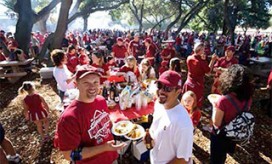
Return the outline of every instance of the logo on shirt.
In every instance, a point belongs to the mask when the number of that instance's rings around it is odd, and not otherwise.
[[[110,132],[109,126],[110,124],[110,120],[108,115],[109,114],[103,111],[97,110],[96,110],[94,114],[94,115],[93,119],[90,120],[91,124],[90,125],[90,130],[89,128],[88,133],[90,137],[90,139],[96,139],[97,143],[98,144],[102,142],[103,142],[103,138],[107,138],[109,136]]]

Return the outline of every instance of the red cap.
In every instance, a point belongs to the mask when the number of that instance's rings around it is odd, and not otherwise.
[[[233,46],[228,46],[226,50],[229,51],[229,50],[235,52],[235,47]]]
[[[151,44],[152,42],[153,41],[149,38],[147,38],[143,41],[148,43]]]
[[[123,39],[120,37],[119,37],[115,40],[123,42]]]
[[[129,42],[128,43],[131,41],[129,40],[131,39],[127,38],[126,37],[125,42]]]
[[[89,74],[95,74],[99,76],[101,76],[100,72],[98,72],[97,68],[90,66],[82,66],[81,68],[80,66],[75,75],[76,76],[76,80],[80,79],[84,77]]]
[[[164,85],[171,87],[176,87],[180,89],[182,86],[182,82],[181,75],[174,71],[170,70],[166,71],[160,75],[159,79],[156,81],[162,83]]]

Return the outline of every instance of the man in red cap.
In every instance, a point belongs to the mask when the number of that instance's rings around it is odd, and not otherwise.
[[[65,110],[58,121],[55,137],[54,143],[64,155],[65,159],[78,163],[108,164],[112,164],[118,157],[117,151],[123,148],[126,145],[124,144],[115,145],[111,131],[111,124],[105,99],[101,96],[98,93],[100,82],[100,75],[95,68],[91,67],[83,67],[75,73],[76,85],[79,91],[79,95]]]
[[[154,141],[153,149],[150,152],[150,160],[151,164],[162,163],[185,163],[189,161],[192,156],[193,142],[193,126],[189,116],[185,108],[181,104],[178,99],[179,94],[181,93],[182,83],[181,76],[177,72],[169,70],[161,74],[157,82],[157,99],[155,103],[154,109],[153,120],[149,131],[151,136]]]
[[[215,71],[214,81],[211,92],[214,93],[218,94],[222,93],[220,92],[218,86],[219,88],[219,79],[218,81],[220,74],[221,76],[222,71],[224,71],[229,67],[234,64],[238,64],[238,60],[234,57],[235,51],[235,47],[233,46],[228,46],[225,52],[225,56],[218,59],[213,68],[213,71]]]
[[[125,62],[124,62],[126,57],[128,56],[127,50],[123,43],[123,39],[120,37],[117,38],[117,42],[116,44],[112,46],[112,50],[111,55],[116,58],[114,59],[116,60],[119,67],[122,67],[123,66]]]

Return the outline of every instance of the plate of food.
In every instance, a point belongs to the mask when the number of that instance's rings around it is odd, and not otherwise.
[[[145,132],[144,128],[140,125],[136,124],[133,124],[133,127],[131,131],[125,135],[125,138],[131,140],[137,140],[142,138],[143,136],[144,138]]]
[[[121,136],[125,135],[130,132],[133,128],[133,123],[129,121],[120,121],[114,124],[113,125],[112,129],[112,133],[117,136]]]
[[[214,105],[219,99],[221,96],[222,95],[216,94],[210,94],[209,96],[208,94],[208,99],[210,102],[210,103]]]

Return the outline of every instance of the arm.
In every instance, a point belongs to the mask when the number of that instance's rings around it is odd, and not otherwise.
[[[214,112],[212,116],[212,119],[213,123],[216,127],[220,127],[221,126],[224,114],[225,113],[221,110],[217,108],[214,108],[216,109],[212,112]]]
[[[209,64],[209,67],[212,71],[212,68],[214,64],[217,59],[218,58],[216,54],[213,54],[211,60]]]
[[[114,145],[114,141],[112,140],[113,141],[109,141],[106,143],[105,144],[92,147],[85,147],[83,148],[81,153],[82,157],[82,159],[90,158],[101,153],[109,151],[116,151],[122,149],[125,145],[125,143],[122,143],[118,145]],[[70,155],[72,151],[73,150],[68,150],[70,151],[62,151],[63,154],[65,159],[70,161],[72,160],[70,156]]]

